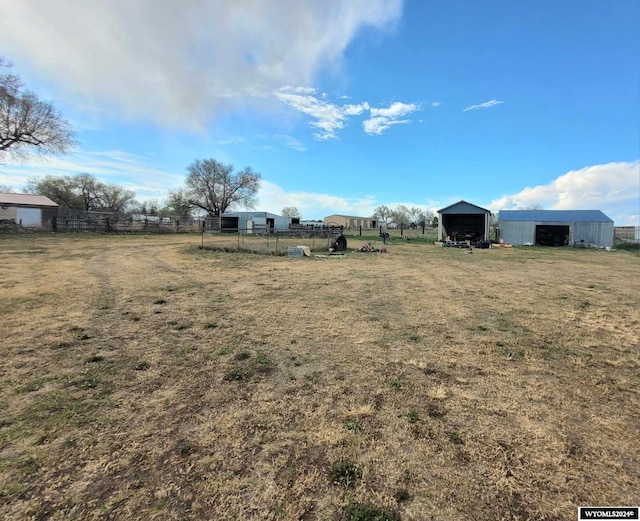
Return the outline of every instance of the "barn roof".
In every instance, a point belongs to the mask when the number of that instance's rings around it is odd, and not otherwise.
[[[0,204],[5,205],[30,206],[39,207],[56,207],[59,205],[46,196],[29,194],[7,193],[0,193]]]
[[[483,208],[463,200],[461,200],[440,210],[436,213],[443,214],[482,214],[491,213],[490,210]]]
[[[600,210],[500,210],[499,215],[499,221],[525,221],[548,222],[600,222],[613,223],[613,220],[608,217]]]

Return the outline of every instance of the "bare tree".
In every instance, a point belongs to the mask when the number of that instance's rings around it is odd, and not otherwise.
[[[135,199],[135,192],[126,189],[118,185],[108,184],[102,184],[99,187],[99,197],[100,209],[104,211],[118,212],[125,213],[129,208]]]
[[[377,220],[382,224],[386,226],[392,221],[393,212],[388,206],[384,205],[380,205],[374,209],[374,213],[373,217]]]
[[[417,207],[411,207],[408,211],[409,220],[412,225],[417,227],[425,225],[425,216],[424,212],[421,208]]]
[[[44,195],[58,204],[61,208],[65,208],[79,210],[84,210],[84,206],[77,189],[77,184],[74,178],[70,176],[56,176],[48,175],[41,178],[34,178],[29,180],[26,189],[28,193]]]
[[[210,216],[219,216],[230,208],[236,206],[251,208],[255,207],[256,201],[256,195],[260,186],[261,176],[249,167],[235,173],[232,165],[225,165],[214,159],[195,160],[187,169],[189,174],[186,180],[186,189],[189,195],[190,203],[194,206],[206,211]]]
[[[32,91],[24,88],[18,76],[5,72],[0,72],[0,153],[10,152],[19,156],[27,156],[34,153],[43,154],[57,154],[69,152],[76,144],[75,134],[71,126],[54,107],[51,103],[40,100]],[[7,61],[0,57],[0,69],[7,69],[11,66]]]
[[[169,191],[165,206],[163,207],[162,212],[169,215],[184,217],[190,216],[193,208],[193,206],[190,200],[189,194],[183,189]]]
[[[90,174],[80,174],[76,176],[47,176],[29,180],[26,190],[27,192],[47,196],[63,208],[81,211],[98,211],[125,212],[135,199],[135,193],[118,185],[101,182]]]
[[[296,218],[300,219],[301,215],[297,207],[293,206],[284,206],[280,214],[284,217],[292,218]]]
[[[435,225],[434,224],[434,219],[438,219],[437,218],[435,214],[432,210],[426,210],[424,213],[424,221],[426,226],[430,226],[436,226],[437,225],[437,221],[436,221]]]
[[[92,175],[83,173],[76,176],[75,181],[81,200],[84,211],[96,211],[100,209],[101,205],[100,198],[100,194],[102,187],[102,183],[93,176]]]
[[[397,205],[393,213],[393,221],[398,225],[406,225],[410,224],[411,220],[409,213],[409,209],[403,205]]]

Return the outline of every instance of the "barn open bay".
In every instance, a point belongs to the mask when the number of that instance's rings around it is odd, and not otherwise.
[[[389,254],[349,253],[343,258],[294,258],[199,250],[198,236],[24,236],[0,238],[0,303],[3,344],[0,362],[0,513],[6,519],[123,519],[347,519],[366,512],[404,519],[575,519],[577,505],[640,504],[640,401],[638,394],[640,360],[639,261],[633,253],[574,249],[520,248],[465,251],[412,243],[393,245]]]

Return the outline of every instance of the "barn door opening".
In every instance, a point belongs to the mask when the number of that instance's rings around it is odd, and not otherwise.
[[[239,221],[239,217],[221,217],[221,232],[234,233],[238,232]]]
[[[570,231],[570,227],[566,225],[536,225],[536,245],[555,246],[564,246],[569,244]]]

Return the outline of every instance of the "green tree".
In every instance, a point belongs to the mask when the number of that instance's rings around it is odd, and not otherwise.
[[[214,159],[206,159],[204,160],[197,160],[187,167],[188,175],[186,182],[186,190],[190,204],[205,211],[211,216],[218,216],[233,207],[241,206],[247,208],[255,208],[256,196],[260,186],[261,176],[249,167],[235,173],[232,165],[225,165]]]
[[[34,153],[41,154],[57,154],[69,152],[76,144],[75,134],[69,122],[64,119],[51,103],[40,100],[32,91],[25,89],[19,77],[6,71],[12,66],[0,56],[0,153],[11,153],[15,155],[25,157]]]

